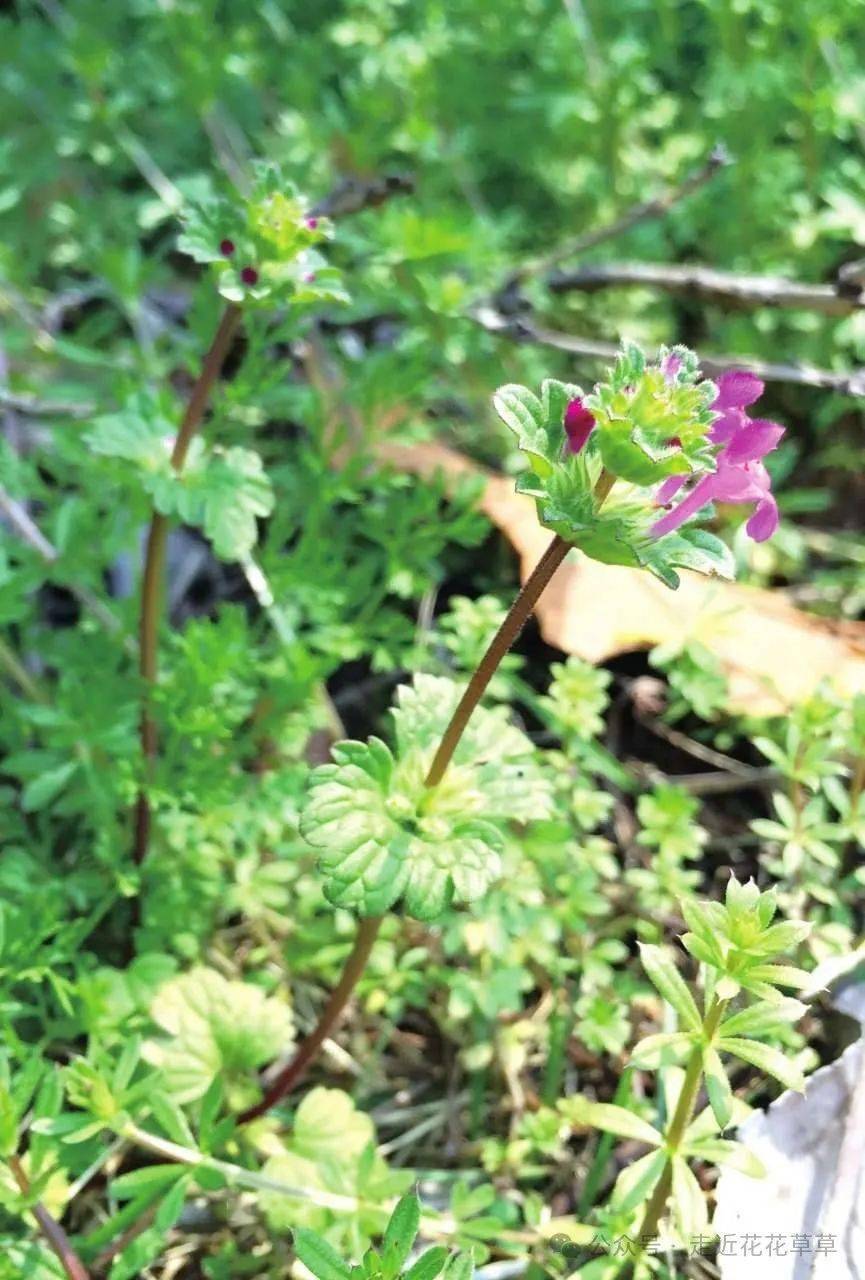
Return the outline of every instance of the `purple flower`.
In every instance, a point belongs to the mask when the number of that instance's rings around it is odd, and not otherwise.
[[[305,223],[306,227],[310,230],[315,230],[318,226],[318,218],[314,216],[310,216],[305,219]]]
[[[586,408],[582,399],[576,398],[568,403],[564,417],[564,428],[567,436],[566,451],[571,454],[578,454],[584,446],[595,424],[595,420],[590,411]]]
[[[652,527],[653,536],[660,537],[678,528],[709,502],[754,503],[756,508],[746,524],[746,531],[756,541],[764,541],[773,535],[778,525],[778,508],[771,491],[771,481],[762,458],[777,447],[785,428],[766,420],[751,419],[744,410],[762,394],[764,384],[752,374],[735,370],[718,379],[718,393],[712,406],[718,416],[710,431],[710,441],[723,446],[717,457],[717,470],[699,480],[676,507],[663,516]],[[688,478],[677,475],[669,477],[660,487],[655,498],[659,505],[668,506]]]

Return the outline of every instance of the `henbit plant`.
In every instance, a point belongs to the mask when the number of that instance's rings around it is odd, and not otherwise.
[[[420,676],[397,696],[395,753],[379,740],[340,743],[333,751],[333,762],[314,771],[302,820],[303,835],[319,852],[328,900],[356,911],[360,916],[354,948],[314,1030],[291,1061],[275,1076],[259,1103],[242,1112],[243,1122],[260,1116],[292,1090],[339,1021],[370,954],[385,911],[398,906],[416,919],[432,919],[454,901],[470,901],[482,894],[497,874],[499,821],[542,816],[543,785],[528,759],[528,741],[489,711],[479,713],[476,730],[466,733],[484,692],[553,575],[572,547],[601,562],[646,568],[672,589],[679,585],[678,567],[731,577],[734,563],[723,541],[693,522],[712,497],[757,504],[749,531],[759,541],[772,534],[778,517],[762,457],[776,446],[784,430],[775,424],[750,419],[745,411],[763,387],[751,374],[727,373],[717,385],[703,378],[695,354],[684,347],[663,348],[653,364],[636,345],[626,343],[608,376],[586,396],[578,386],[547,379],[539,397],[521,385],[500,387],[493,404],[529,462],[516,488],[535,499],[538,518],[555,535],[499,627],[461,695],[446,682]],[[686,494],[676,509],[659,514],[685,486]]]
[[[661,1222],[668,1217],[671,1232],[663,1239],[672,1248],[689,1248],[710,1231],[705,1199],[688,1161],[729,1165],[758,1178],[763,1171],[759,1162],[744,1146],[719,1135],[748,1110],[734,1096],[721,1055],[730,1055],[752,1065],[790,1090],[805,1087],[801,1070],[783,1051],[762,1041],[798,1019],[806,1009],[799,1000],[782,996],[778,988],[805,988],[809,974],[791,965],[775,962],[775,956],[788,954],[808,935],[809,924],[773,921],[777,908],[773,892],[760,892],[752,880],[742,885],[731,874],[724,903],[684,898],[680,907],[689,929],[681,941],[699,965],[698,1000],[681,976],[673,957],[660,946],[642,944],[641,957],[645,972],[678,1022],[679,1030],[649,1036],[634,1048],[630,1061],[634,1067],[662,1072],[662,1087],[656,1101],[658,1124],[649,1123],[641,1109],[596,1102],[579,1095],[559,1102],[559,1109],[576,1126],[588,1126],[649,1146],[651,1151],[626,1167],[618,1177],[610,1197],[610,1210],[633,1231],[636,1275],[651,1274],[649,1250],[658,1245]],[[597,1258],[580,1272],[587,1277],[617,1274],[623,1258]],[[694,1117],[701,1090],[705,1090],[708,1106]]]
[[[152,699],[158,674],[158,643],[163,577],[171,517],[202,527],[220,558],[245,561],[256,542],[256,517],[269,515],[273,506],[272,489],[258,453],[243,447],[224,449],[203,444],[198,434],[225,361],[233,346],[245,314],[254,309],[282,310],[296,316],[321,302],[343,299],[338,274],[316,250],[332,233],[330,220],[309,214],[308,205],[273,164],[257,163],[248,195],[216,199],[188,208],[178,249],[213,269],[215,295],[225,303],[213,338],[194,383],[176,437],[173,432],[171,401],[136,389],[120,411],[97,419],[86,440],[95,452],[133,464],[154,506],[145,544],[139,616],[139,672],[142,683],[140,737],[144,771],[135,806],[133,852],[136,863],[144,861],[150,843],[152,819],[149,793],[158,746]]]

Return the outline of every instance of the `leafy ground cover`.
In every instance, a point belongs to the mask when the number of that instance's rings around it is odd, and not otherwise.
[[[4,7],[0,168],[0,610],[2,845],[0,856],[0,1277],[399,1279],[715,1274],[755,1257],[713,1230],[717,1169],[769,1174],[735,1132],[748,1115],[838,1057],[852,1035],[822,991],[824,975],[855,967],[862,939],[865,748],[861,435],[863,187],[858,4],[686,3],[275,3],[45,1]],[[848,1259],[846,1222],[792,1222],[789,1257]],[[468,682],[484,699],[458,733],[452,727]],[[500,626],[519,637],[498,663],[484,656]],[[596,589],[553,596],[590,565]],[[516,615],[517,547],[529,582]],[[768,629],[782,592],[786,630]],[[667,624],[646,627],[649,600]]]

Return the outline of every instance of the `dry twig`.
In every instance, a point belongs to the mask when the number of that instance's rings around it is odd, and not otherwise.
[[[751,371],[766,382],[778,382],[809,386],[855,397],[865,396],[865,368],[843,371],[828,370],[801,363],[785,363],[764,361],[750,356],[729,356],[701,355],[701,367],[709,376],[732,369]],[[502,314],[488,306],[475,308],[470,317],[487,330],[514,341],[531,342],[565,352],[581,359],[612,362],[620,350],[617,344],[547,329],[524,317],[514,318]]]
[[[839,316],[865,308],[865,294],[843,294],[831,285],[806,284],[774,276],[730,273],[699,265],[632,262],[590,265],[552,275],[546,283],[553,294],[574,291],[590,292],[611,287],[646,287],[682,295],[728,307],[750,307],[801,308]]]

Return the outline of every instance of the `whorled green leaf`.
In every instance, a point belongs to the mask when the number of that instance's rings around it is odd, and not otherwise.
[[[721,1130],[727,1128],[731,1121],[733,1106],[733,1094],[727,1074],[717,1050],[711,1046],[705,1046],[703,1054],[703,1067],[706,1090],[711,1108]]]
[[[679,1032],[651,1035],[638,1042],[631,1052],[630,1061],[633,1065],[645,1069],[654,1070],[671,1063],[679,1064],[693,1051],[695,1041],[692,1034]]]
[[[751,1037],[773,1034],[785,1026],[800,1019],[806,1011],[807,1007],[803,1002],[792,998],[782,998],[777,1001],[759,1001],[731,1015],[723,1020],[719,1029],[721,1036]]]
[[[705,1234],[708,1228],[708,1210],[705,1196],[695,1176],[684,1157],[676,1155],[672,1161],[672,1185],[670,1201],[673,1221],[681,1240],[688,1242]]]
[[[658,1148],[663,1142],[663,1135],[649,1123],[625,1108],[614,1104],[598,1103],[579,1095],[563,1100],[560,1104],[561,1112],[569,1122],[577,1126],[597,1128],[623,1138],[633,1139]]]
[[[318,1235],[306,1228],[300,1228],[294,1233],[293,1242],[296,1255],[317,1280],[349,1280],[351,1269],[332,1246]]]
[[[688,1155],[695,1159],[722,1166],[728,1166],[751,1177],[760,1178],[766,1175],[765,1167],[756,1155],[741,1142],[715,1137],[706,1137],[687,1144],[685,1150]]]
[[[719,1050],[732,1054],[756,1067],[761,1071],[772,1076],[790,1090],[804,1091],[805,1080],[801,1069],[780,1050],[757,1041],[731,1036],[719,1038],[717,1045]]]
[[[382,1274],[385,1280],[394,1280],[405,1264],[413,1245],[420,1226],[420,1203],[416,1194],[412,1192],[402,1197],[396,1205],[385,1230],[380,1249]]]
[[[665,1151],[655,1150],[626,1166],[617,1179],[612,1192],[611,1203],[617,1210],[623,1213],[634,1210],[649,1197],[662,1174],[668,1158]]]
[[[412,1265],[405,1273],[404,1280],[435,1280],[440,1274],[448,1259],[448,1250],[443,1246],[433,1246],[425,1251]]]
[[[683,1026],[692,1031],[699,1030],[702,1025],[702,1017],[691,993],[678,971],[671,955],[659,946],[643,944],[640,948],[641,961],[646,972],[655,987],[676,1012]]]
[[[443,678],[418,676],[413,685],[398,690],[395,714],[397,755],[378,739],[337,744],[332,753],[333,763],[321,766],[313,773],[300,827],[305,838],[318,850],[328,900],[366,915],[379,915],[402,899],[406,911],[419,919],[432,919],[453,902],[468,902],[480,897],[500,873],[501,821],[547,817],[551,798],[548,785],[534,763],[530,741],[507,720],[507,711],[478,709],[442,781],[434,789],[425,788],[424,781],[433,753],[461,692],[458,686]]]

